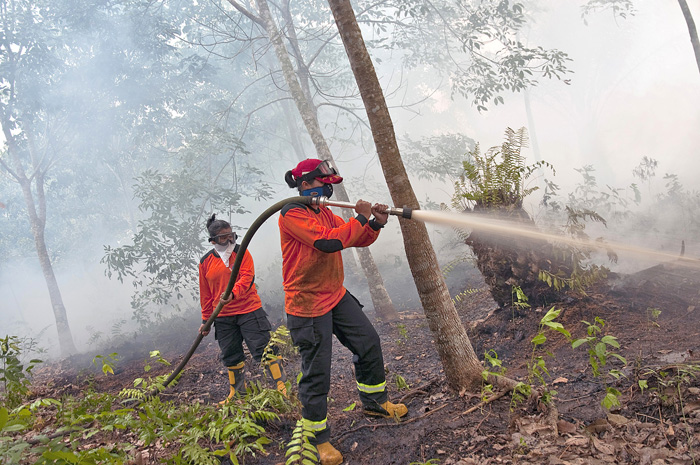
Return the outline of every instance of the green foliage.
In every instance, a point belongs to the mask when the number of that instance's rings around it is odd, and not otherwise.
[[[160,392],[165,388],[163,384],[170,375],[170,373],[166,373],[155,377],[149,377],[145,378],[141,377],[135,379],[133,383],[134,388],[125,388],[119,393],[119,397],[129,400],[143,400],[155,392]],[[159,350],[149,351],[149,357],[144,360],[144,372],[149,372],[152,368],[152,363],[156,363],[170,367],[170,362],[163,358]],[[169,385],[174,386],[182,375],[181,371]]]
[[[526,294],[522,291],[521,287],[517,286],[513,286],[511,291],[512,303],[513,308],[516,308],[521,310],[525,309],[530,308],[530,304],[528,302],[528,298]]]
[[[581,7],[582,11],[582,16],[585,24],[588,24],[587,17],[592,14],[600,11],[611,10],[614,17],[617,18],[626,19],[628,15],[633,17],[636,12],[633,1],[631,0],[589,0]]]
[[[550,402],[557,391],[549,389],[545,376],[550,377],[544,357],[546,355],[552,356],[551,352],[543,352],[542,346],[547,340],[546,331],[555,331],[563,335],[568,339],[572,339],[570,333],[565,329],[563,325],[555,320],[559,317],[561,310],[557,310],[553,306],[542,318],[539,325],[537,334],[531,339],[532,347],[532,351],[530,359],[528,363],[528,382],[530,385],[536,380],[542,387],[542,400],[546,403]],[[518,391],[514,391],[513,401],[520,400]]]
[[[419,179],[448,181],[453,183],[459,176],[458,167],[460,167],[464,154],[474,149],[475,143],[472,139],[460,134],[444,134],[425,138],[418,141],[411,140],[409,136],[405,136],[406,140],[402,145],[401,155],[408,171],[416,175]]]
[[[283,394],[275,389],[271,389],[264,386],[259,382],[246,383],[246,394],[243,399],[248,404],[254,409],[258,409],[261,413],[266,409],[276,412],[287,413],[294,411],[296,406]],[[273,418],[263,416],[255,418],[259,421],[272,421]],[[254,417],[257,414],[253,413]]]
[[[554,248],[554,256],[564,266],[555,272],[540,269],[538,273],[538,279],[559,292],[567,288],[586,296],[586,289],[607,276],[608,268],[590,262],[592,248],[584,245],[589,238],[585,231],[585,220],[591,220],[606,225],[605,219],[593,211],[585,209],[579,210],[566,206],[567,222],[564,228],[566,234],[579,241],[581,245],[561,245]],[[611,261],[616,262],[618,257],[612,250],[608,249],[608,256]]]
[[[660,327],[659,322],[658,324],[658,319],[662,312],[657,308],[648,307],[646,310],[647,316],[649,320],[650,324],[658,328]]]
[[[31,372],[35,366],[42,361],[34,358],[25,365],[21,360],[22,352],[22,341],[19,337],[6,335],[4,338],[0,338],[0,382],[2,383],[4,402],[5,406],[9,408],[13,408],[20,404],[29,392]]]
[[[452,300],[455,304],[458,302],[460,302],[467,297],[475,294],[482,291],[480,290],[482,289],[465,289],[453,297]]]
[[[700,376],[700,365],[688,364],[680,363],[664,369],[645,368],[639,375],[638,384],[642,393],[646,388],[655,395],[662,406],[672,406],[678,411],[683,411],[684,396],[685,390],[688,387]],[[653,381],[654,386],[650,388],[649,381]]]
[[[616,337],[608,335],[602,335],[602,331],[605,325],[605,321],[596,316],[593,323],[585,321],[581,322],[586,325],[587,337],[571,340],[572,348],[575,349],[580,346],[586,344],[589,357],[589,363],[595,377],[602,377],[606,391],[606,395],[600,404],[607,409],[620,405],[619,400],[620,392],[607,384],[607,376],[617,379],[624,376],[620,370],[614,369],[609,369],[606,374],[602,371],[611,357],[620,360],[625,366],[627,363],[626,359],[619,354],[615,352],[610,351],[609,348],[619,349],[620,347]]]
[[[398,391],[406,390],[410,389],[410,387],[406,381],[405,378],[400,375],[396,373],[395,372],[393,376],[394,382]]]
[[[568,288],[582,295],[586,295],[586,289],[593,284],[603,279],[607,276],[608,269],[594,264],[589,264],[584,267],[580,266],[575,268],[569,276],[560,271],[556,274],[545,270],[540,270],[538,274],[538,279],[558,291]]]
[[[435,458],[433,458],[423,462],[410,462],[409,465],[436,465],[440,463],[440,460]]]
[[[298,420],[292,435],[292,439],[287,443],[286,451],[285,455],[286,459],[285,465],[313,465],[319,463],[318,452],[315,446],[309,442],[316,436],[303,420]]]
[[[117,353],[112,353],[106,356],[101,355],[97,355],[94,357],[92,362],[96,367],[101,368],[101,370],[105,375],[110,374],[114,375],[114,368],[119,358]]]
[[[524,4],[516,2],[490,1],[457,4],[447,1],[404,1],[397,2],[397,12],[388,11],[392,16],[391,36],[386,43],[379,41],[384,47],[409,49],[404,61],[410,66],[434,66],[450,80],[453,94],[461,94],[475,105],[478,111],[485,111],[488,105],[504,104],[504,92],[519,92],[537,84],[537,77],[560,79],[571,71],[566,68],[566,63],[570,60],[567,54],[555,49],[546,49],[540,46],[529,47],[521,40],[523,28],[526,24],[526,9]],[[372,12],[373,23],[379,22],[382,18],[378,12]]]
[[[542,161],[537,162],[531,165],[525,165],[525,156],[521,154],[522,148],[527,146],[526,128],[522,127],[517,132],[508,127],[505,132],[505,142],[500,146],[491,147],[486,153],[482,154],[478,144],[468,154],[468,160],[463,162],[463,172],[460,177],[455,183],[455,193],[452,200],[453,207],[465,210],[469,208],[481,209],[492,208],[520,208],[525,197],[538,189],[538,186],[527,188],[526,183],[530,176],[540,168],[544,167],[553,168],[549,163]]]
[[[502,361],[498,358],[498,354],[493,348],[484,353],[486,364],[490,369],[482,371],[482,376],[485,381],[489,375],[495,375],[504,376],[506,372],[506,368],[503,366]]]
[[[627,363],[625,358],[616,353],[609,351],[608,347],[619,349],[620,347],[616,337],[607,335],[599,337],[605,324],[604,320],[596,316],[594,322],[590,323],[586,321],[581,322],[587,326],[587,331],[588,337],[572,340],[572,347],[574,349],[584,344],[588,345],[589,362],[593,370],[594,376],[601,376],[601,368],[605,366],[610,357],[618,358],[623,364]]]
[[[108,278],[114,276],[121,282],[126,278],[131,278],[135,288],[132,303],[137,321],[144,324],[154,321],[154,316],[148,313],[148,308],[154,305],[164,305],[184,299],[191,302],[197,299],[197,262],[204,251],[202,238],[205,232],[204,205],[209,202],[217,212],[228,211],[230,206],[238,214],[246,212],[238,206],[240,195],[232,189],[213,186],[205,173],[195,168],[185,167],[177,172],[168,174],[149,169],[136,178],[135,196],[140,199],[139,209],[150,216],[139,222],[139,228],[132,237],[133,244],[117,247],[105,246],[105,255],[101,261],[106,265]]]
[[[554,331],[563,335],[572,345],[573,350],[584,344],[588,345],[589,361],[595,377],[602,378],[606,394],[600,403],[604,408],[609,409],[619,405],[620,391],[607,384],[607,376],[617,380],[624,376],[620,370],[610,369],[606,372],[601,371],[610,358],[617,359],[626,365],[626,359],[617,353],[610,351],[609,346],[618,349],[621,347],[614,336],[601,335],[605,322],[597,316],[593,323],[583,322],[587,327],[587,337],[576,339],[572,338],[571,334],[560,322],[556,321],[562,311],[552,307],[540,320],[538,331],[531,340],[532,351],[528,366],[528,378],[527,383],[518,383],[513,390],[511,402],[511,409],[518,403],[530,396],[533,383],[536,382],[542,387],[541,400],[546,403],[550,402],[557,393],[548,387],[547,378],[551,376],[545,360],[545,355],[554,356],[549,352],[542,349],[547,340],[547,331]],[[504,376],[506,371],[495,350],[489,350],[485,355],[486,361],[482,376],[485,382],[491,376]],[[493,386],[486,383],[482,389],[482,397],[485,398],[492,393]],[[640,379],[638,383],[641,390],[648,389],[647,381]],[[692,369],[687,371],[692,374]],[[700,367],[696,367],[699,373]]]
[[[489,382],[489,378],[493,376],[505,376],[506,370],[498,356],[497,352],[493,348],[484,353],[485,360],[484,367],[482,371],[482,383],[481,396],[482,400],[486,400],[493,392],[493,385]]]
[[[396,326],[398,332],[398,336],[399,336],[396,342],[396,343],[400,345],[405,344],[408,340],[409,338],[408,331],[405,325],[399,322]]]
[[[151,363],[154,362],[166,366],[171,366],[170,362],[163,358],[159,350],[149,351],[149,358],[145,359],[144,372],[148,372],[152,369]]]
[[[88,449],[84,448],[85,441],[91,438],[97,444],[101,443],[99,437],[117,430],[128,430],[147,447],[158,442],[165,447],[177,447],[177,452],[163,462],[174,464],[219,464],[217,456],[228,456],[233,463],[243,463],[244,459],[264,452],[264,448],[270,441],[265,434],[264,423],[279,420],[278,412],[288,412],[291,408],[285,398],[275,390],[264,389],[252,382],[241,402],[233,402],[223,406],[195,403],[177,404],[173,402],[164,402],[157,396],[142,397],[141,403],[136,408],[122,408],[118,398],[106,393],[98,393],[91,390],[84,391],[80,398],[67,397],[61,401],[50,399],[39,399],[30,404],[11,409],[0,407],[0,456],[10,458],[11,463],[25,463],[28,457],[42,457],[37,463],[79,463],[122,464],[127,462],[130,451],[134,449],[134,444],[114,444],[102,447],[96,445]],[[48,416],[55,419],[54,430],[63,434],[53,439],[43,436],[37,444],[27,442],[21,434]],[[146,363],[167,364],[158,351],[153,351]],[[223,444],[222,449],[212,452],[210,444]]]
[[[602,212],[603,215],[615,218],[623,218],[628,216],[630,208],[632,204],[638,204],[640,200],[640,195],[637,187],[634,183],[626,189],[613,187],[607,184],[603,191],[598,186],[594,167],[590,165],[586,165],[581,168],[574,170],[581,175],[582,179],[576,186],[574,190],[568,194],[567,204],[573,211],[580,212]]]
[[[283,358],[291,356],[299,350],[292,344],[290,333],[286,326],[280,325],[279,327],[270,333],[270,340],[264,349],[261,359],[261,367],[265,366],[267,362],[275,360],[279,356]]]

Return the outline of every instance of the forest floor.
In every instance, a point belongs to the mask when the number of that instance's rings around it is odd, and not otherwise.
[[[467,413],[482,400],[482,394],[458,393],[449,388],[426,318],[420,310],[403,312],[399,324],[374,324],[382,339],[390,400],[407,404],[410,413],[399,422],[363,416],[354,381],[351,353],[335,341],[328,417],[332,430],[332,442],[342,453],[346,464],[490,464],[494,463],[571,464],[634,463],[654,465],[700,463],[700,298],[700,270],[680,263],[661,265],[628,276],[613,276],[583,297],[571,298],[554,306],[562,311],[557,320],[576,338],[586,337],[584,321],[593,322],[597,316],[606,321],[600,335],[616,336],[621,348],[608,347],[626,359],[627,365],[609,356],[602,372],[615,368],[625,375],[619,379],[593,376],[586,344],[574,349],[562,334],[550,331],[535,355],[543,355],[549,376],[544,376],[548,389],[557,391],[548,406],[535,396],[515,403],[510,394]],[[532,341],[548,308],[498,309],[485,289],[459,302],[458,310],[478,355],[494,350],[510,377],[527,382],[529,365],[533,355]],[[226,397],[228,386],[226,374],[218,359],[218,346],[211,336],[206,338],[187,366],[178,384],[164,392],[161,398],[183,403],[213,403]],[[244,460],[247,465],[284,464],[285,444],[290,439],[299,412],[264,425],[271,441],[265,453]],[[37,369],[37,395],[47,396],[81,392],[85,378],[71,375],[60,363]],[[129,363],[122,362],[116,375],[98,378],[97,388],[115,394],[143,375],[143,363],[149,349]],[[153,446],[141,448],[141,457],[135,463],[158,463],[177,444],[167,448]],[[189,340],[182,338],[162,353],[175,364],[186,350]],[[601,406],[607,387],[618,389],[620,405],[609,411]],[[292,381],[299,371],[298,355],[286,360],[286,369]],[[261,379],[261,373],[248,357],[248,379]],[[409,387],[399,390],[396,376],[402,377]],[[534,388],[542,385],[535,379]]]

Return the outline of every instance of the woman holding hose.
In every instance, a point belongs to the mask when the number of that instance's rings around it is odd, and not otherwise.
[[[204,337],[210,332],[204,330],[204,325],[220,302],[224,305],[214,321],[215,338],[218,342],[221,351],[220,358],[227,368],[230,385],[229,395],[222,403],[229,401],[238,393],[245,393],[245,356],[242,344],[244,340],[254,360],[260,364],[264,350],[270,339],[271,325],[263,308],[254,283],[255,275],[253,260],[249,252],[245,251],[237,278],[228,300],[222,299],[229,282],[233,266],[238,252],[237,237],[228,222],[216,219],[216,215],[212,215],[206,223],[210,243],[215,247],[200,259],[199,270],[199,282],[202,323],[199,330]],[[272,379],[276,389],[286,395],[285,376],[280,357],[275,355],[264,361],[265,370]]]

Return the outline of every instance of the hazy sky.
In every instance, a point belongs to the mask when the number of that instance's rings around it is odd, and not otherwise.
[[[536,136],[543,159],[553,164],[557,170],[556,180],[565,185],[580,179],[573,169],[589,164],[594,166],[603,181],[620,186],[630,184],[632,170],[644,156],[659,160],[658,178],[665,173],[677,173],[686,187],[693,188],[700,173],[700,165],[697,161],[700,141],[700,73],[695,61],[686,23],[676,2],[638,2],[638,14],[625,20],[614,20],[609,12],[602,12],[588,18],[588,27],[581,20],[577,2],[550,2],[552,9],[538,14],[528,37],[535,43],[566,51],[574,61],[569,64],[574,73],[569,75],[570,86],[555,80],[543,80],[530,94]],[[523,95],[506,95],[506,104],[479,115],[461,99],[451,100],[447,91],[435,95],[432,106],[434,117],[416,118],[401,125],[402,130],[413,134],[430,128],[433,133],[465,130],[485,148],[501,144],[505,127],[517,128],[528,125]],[[700,2],[689,2],[697,24],[700,17]]]

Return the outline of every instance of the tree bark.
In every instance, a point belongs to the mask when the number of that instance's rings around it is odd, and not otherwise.
[[[62,298],[45,242],[46,203],[44,193],[44,181],[43,172],[37,161],[36,157],[32,156],[35,172],[33,178],[36,191],[36,200],[32,191],[32,180],[26,176],[20,157],[19,149],[9,128],[11,127],[8,119],[4,117],[2,123],[2,127],[8,146],[8,152],[12,161],[13,167],[11,174],[20,185],[24,198],[37,253],[48,290],[56,324],[61,355],[68,356],[77,352],[75,347]]]
[[[273,46],[291,95],[296,105],[317,152],[319,158],[333,161],[333,157],[322,133],[318,119],[316,106],[310,101],[299,82],[296,75],[288,52],[282,40],[282,36],[273,20],[266,0],[255,0],[262,23]],[[397,321],[399,316],[386,290],[383,280],[370,251],[366,248],[358,248],[357,250],[361,265],[367,279],[371,298],[378,317],[384,321]],[[349,197],[344,187],[341,183],[334,188],[334,191],[340,201],[349,201]],[[348,219],[350,212],[343,209],[345,219]]]
[[[526,116],[528,123],[528,131],[530,135],[530,140],[532,144],[533,154],[536,162],[542,160],[541,154],[539,146],[535,124],[531,106],[530,97],[530,92],[527,88],[523,92],[525,111],[526,109]]]
[[[465,329],[460,320],[437,262],[437,258],[429,238],[426,227],[422,222],[399,219],[407,258],[429,326],[433,334],[448,382],[456,391],[463,388],[477,390],[481,384],[481,375],[483,368],[473,349]],[[374,68],[349,0],[328,0],[364,103],[381,165],[394,205],[418,209],[419,205],[409,180],[398,149],[392,121]]]
[[[698,33],[691,13],[686,0],[678,0],[678,2],[682,11],[688,27],[689,31],[690,38],[693,48],[697,65],[700,72],[700,42],[698,37]]]

